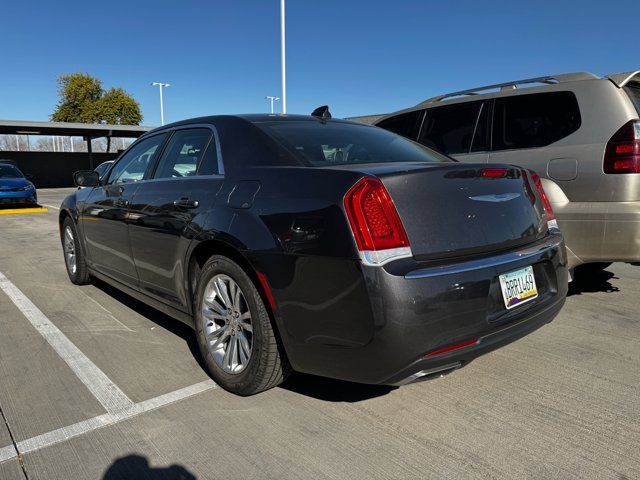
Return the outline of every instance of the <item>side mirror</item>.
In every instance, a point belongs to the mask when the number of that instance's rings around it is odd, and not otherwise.
[[[75,185],[79,187],[93,187],[101,185],[99,174],[97,172],[90,170],[82,170],[74,173],[73,177]]]
[[[31,180],[34,178],[33,174],[32,174],[29,173],[24,175],[26,179]]]

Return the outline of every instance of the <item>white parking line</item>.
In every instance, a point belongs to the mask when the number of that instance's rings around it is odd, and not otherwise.
[[[206,391],[215,388],[216,384],[210,379],[136,404],[116,385],[57,328],[4,274],[0,271],[0,288],[12,301],[34,327],[48,342],[105,409],[107,413],[18,442],[15,447],[11,445],[0,448],[0,463],[18,457],[19,454],[23,454],[56,444],[103,427],[108,426]]]
[[[41,204],[42,206],[53,209],[58,210],[60,210],[60,207],[58,207],[46,204]]]
[[[115,413],[108,413],[91,418],[66,427],[55,430],[21,441],[17,443],[17,450],[23,454],[54,445],[97,429],[112,425],[136,416],[215,388],[216,384],[209,379],[199,383],[132,405],[128,409]],[[16,451],[13,445],[0,448],[0,463],[17,457]]]
[[[109,414],[115,414],[130,409],[135,403],[116,385],[57,328],[21,291],[0,272],[0,287],[35,328],[47,341],[106,410]]]

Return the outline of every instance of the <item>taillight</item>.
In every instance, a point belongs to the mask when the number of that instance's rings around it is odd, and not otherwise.
[[[548,228],[558,228],[557,222],[550,202],[543,187],[542,182],[540,176],[536,173],[531,171],[530,173],[536,189],[541,199],[543,206],[547,218]]]
[[[396,258],[412,256],[410,245],[405,231],[394,204],[386,189],[380,180],[373,178],[361,178],[347,193],[344,198],[344,205],[357,247],[364,262],[371,265],[381,265]]]
[[[640,173],[640,121],[636,121],[632,120],[619,129],[608,142],[605,152],[603,168],[604,172],[608,174],[617,174]]]

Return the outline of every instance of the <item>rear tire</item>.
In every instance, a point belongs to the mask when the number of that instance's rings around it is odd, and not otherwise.
[[[290,373],[291,368],[274,330],[266,307],[255,285],[243,269],[227,257],[216,255],[208,259],[199,274],[194,305],[194,317],[198,344],[208,372],[215,382],[225,389],[238,395],[247,396],[269,389],[283,382]]]
[[[90,279],[82,245],[79,238],[75,224],[71,218],[67,217],[64,221],[62,227],[62,234],[61,239],[66,268],[70,281],[77,285],[85,285],[90,283]]]

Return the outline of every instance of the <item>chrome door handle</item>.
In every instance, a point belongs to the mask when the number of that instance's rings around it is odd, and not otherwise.
[[[178,199],[173,202],[174,206],[178,208],[191,209],[196,208],[199,206],[199,202],[196,200],[194,200],[186,198],[180,198],[182,199]]]

